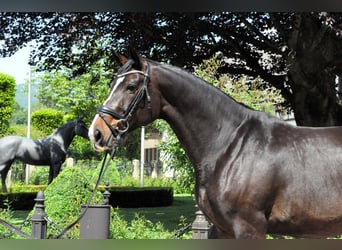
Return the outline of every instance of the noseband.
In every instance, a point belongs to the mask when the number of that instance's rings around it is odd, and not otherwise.
[[[150,68],[149,63],[147,63],[146,72],[141,71],[137,70],[132,70],[118,75],[117,78],[123,77],[127,75],[134,74],[140,74],[144,76],[144,80],[143,85],[132,101],[123,115],[120,114],[113,109],[107,106],[102,105],[97,109],[97,113],[102,119],[108,127],[113,135],[116,139],[120,139],[121,136],[128,131],[129,127],[129,121],[135,111],[137,107],[140,102],[144,97],[146,95],[147,104],[149,109],[151,108],[151,100],[150,95],[148,91],[148,84],[150,79],[149,74]],[[107,114],[116,119],[120,122],[124,124],[124,128],[119,128],[118,126],[114,128],[105,118],[103,114]]]

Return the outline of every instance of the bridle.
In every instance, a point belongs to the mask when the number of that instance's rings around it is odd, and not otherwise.
[[[150,67],[147,61],[146,72],[141,71],[137,70],[133,70],[117,75],[118,78],[126,76],[132,74],[140,74],[144,76],[143,86],[141,87],[123,115],[120,114],[113,109],[105,105],[101,105],[97,110],[97,113],[105,123],[110,130],[112,134],[116,140],[120,140],[121,136],[127,132],[129,128],[129,121],[133,114],[136,110],[138,105],[142,99],[146,96],[147,104],[149,109],[151,109],[151,98],[148,89],[148,84],[150,80],[150,76],[149,75],[150,71]],[[114,128],[105,118],[103,114],[107,114],[116,119],[119,120],[117,124],[121,123],[124,124],[123,128],[119,128],[118,126]]]

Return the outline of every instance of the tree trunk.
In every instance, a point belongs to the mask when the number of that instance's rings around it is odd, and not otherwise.
[[[298,13],[294,27],[294,31],[290,34],[288,44],[291,52],[289,54],[287,59],[288,63],[288,74],[293,96],[291,104],[293,108],[296,121],[299,126],[329,126],[342,125],[342,110],[337,92],[336,74],[333,66],[336,59],[336,54],[341,48],[341,42],[333,38],[326,27],[321,24],[318,20],[314,19],[308,14]]]
[[[309,77],[304,81],[295,85],[293,103],[292,104],[297,125],[302,126],[331,126],[342,125],[342,109],[338,102],[338,99],[336,95],[335,82],[335,77],[325,73],[321,73],[319,78],[314,79]],[[310,81],[310,85],[308,86],[303,83]]]

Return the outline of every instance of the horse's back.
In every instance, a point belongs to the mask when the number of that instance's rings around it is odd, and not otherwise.
[[[24,137],[16,136],[7,136],[0,138],[0,145],[2,148],[5,144],[6,145],[17,143],[21,141]]]
[[[22,161],[29,164],[35,164],[48,156],[45,154],[44,147],[41,141],[29,139],[24,137],[16,136],[8,136],[0,139],[0,162],[5,162],[12,161],[15,159]]]
[[[7,167],[8,168],[16,157],[17,152],[21,142],[21,137],[17,136],[7,136],[0,139],[0,171],[1,171]]]
[[[0,158],[6,157],[9,155],[15,154],[22,141],[23,138],[19,136],[7,136],[0,139]]]

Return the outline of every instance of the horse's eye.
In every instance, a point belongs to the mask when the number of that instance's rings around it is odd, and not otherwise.
[[[136,86],[134,85],[128,85],[126,88],[127,91],[134,92],[136,90]]]

